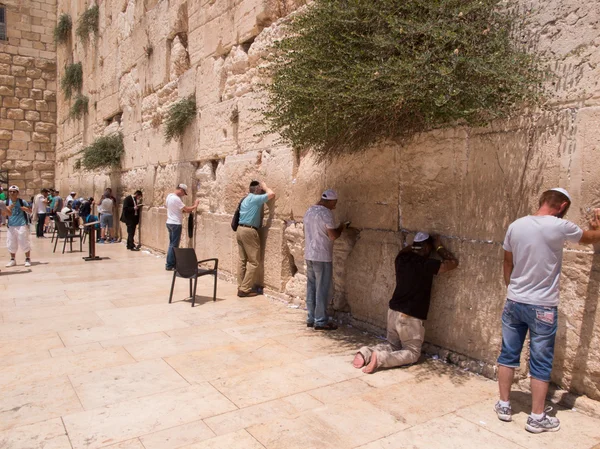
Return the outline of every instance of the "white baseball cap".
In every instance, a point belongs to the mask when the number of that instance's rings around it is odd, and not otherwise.
[[[187,194],[187,190],[188,188],[186,184],[185,184],[182,183],[177,186],[178,189],[182,189],[184,192],[186,196]]]
[[[321,197],[322,199],[327,200],[337,200],[338,198],[338,196],[335,190],[331,189],[326,189],[328,190],[324,191]]]
[[[19,192],[19,187],[15,185],[11,185],[13,186],[10,186],[8,190],[10,191],[8,192],[12,191],[15,191]]]
[[[550,190],[559,192],[566,196],[571,203],[572,201],[571,197],[569,194],[566,189],[562,188],[552,188]]]

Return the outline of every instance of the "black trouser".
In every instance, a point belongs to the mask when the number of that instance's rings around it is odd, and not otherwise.
[[[43,213],[45,214],[38,213],[38,220],[36,230],[36,236],[39,237],[43,237],[44,235],[44,229],[46,217],[47,214]]]
[[[126,225],[127,231],[127,249],[131,249],[135,248],[134,238],[137,224],[128,224]]]

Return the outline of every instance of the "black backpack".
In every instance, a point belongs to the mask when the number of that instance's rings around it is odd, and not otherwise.
[[[240,208],[242,203],[245,198],[245,197],[240,200],[240,201],[234,214],[232,218],[231,225],[232,230],[235,232],[237,231],[239,225],[240,213]]]

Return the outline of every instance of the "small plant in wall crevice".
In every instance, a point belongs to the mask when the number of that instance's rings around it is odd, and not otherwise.
[[[82,42],[87,43],[90,33],[97,35],[99,30],[99,6],[95,4],[82,13],[78,21],[78,25],[76,31],[77,36],[81,39]]]
[[[70,64],[65,67],[65,71],[61,80],[61,87],[66,99],[70,99],[74,91],[78,91],[82,88],[83,82],[83,77],[82,66],[81,61],[77,63]]]
[[[116,133],[106,136],[102,136],[96,139],[88,146],[81,150],[82,155],[81,166],[87,170],[91,170],[99,168],[112,167],[116,167],[120,166],[121,158],[124,152],[123,133]]]
[[[87,96],[80,94],[78,94],[75,98],[74,102],[71,106],[69,114],[69,118],[76,119],[78,120],[88,113],[88,108],[89,100]]]
[[[63,43],[67,42],[70,36],[70,33],[72,29],[72,21],[71,17],[68,13],[64,13],[60,15],[60,16],[56,26],[54,30],[54,36],[55,42],[59,43]]]
[[[180,100],[172,105],[167,112],[165,123],[165,139],[167,143],[174,139],[177,140],[181,138],[189,124],[192,122],[195,117],[197,111],[195,95],[191,95],[188,97]]]

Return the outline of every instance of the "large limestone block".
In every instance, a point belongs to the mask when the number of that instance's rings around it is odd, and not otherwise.
[[[239,119],[238,138],[238,143],[242,151],[247,151],[273,147],[279,145],[279,136],[275,134],[265,134],[266,129],[265,125],[261,123],[263,116],[260,110],[264,104],[265,99],[263,93],[257,92],[250,92],[239,98],[237,102]]]
[[[292,218],[298,221],[301,221],[307,209],[312,205],[318,202],[322,193],[327,187],[324,165],[318,165],[313,155],[309,153],[300,159],[292,184]]]
[[[229,101],[210,106],[202,110],[199,122],[199,136],[198,159],[202,160],[214,158],[220,158],[233,153],[238,149],[237,135],[238,127],[236,117],[238,113],[237,104],[237,100],[231,100]]]
[[[398,149],[399,155],[398,167],[400,182],[400,196],[399,200],[401,213],[400,222],[402,228],[413,230],[428,230],[453,235],[458,232],[457,211],[462,205],[458,194],[461,190],[461,181],[466,155],[466,146],[465,133],[460,130],[429,133],[418,137],[408,145]]]
[[[300,274],[306,276],[306,267],[304,255],[304,248],[305,244],[303,223],[299,222],[290,222],[285,230],[285,238],[289,253],[292,258],[292,261],[294,265],[293,270],[296,270]]]
[[[597,34],[594,25],[598,19],[598,2],[590,2],[583,5],[574,1],[565,1],[553,0],[548,2],[532,1],[533,7],[528,15],[528,27],[532,37],[530,46],[550,59],[553,63],[550,67],[555,76],[548,81],[548,86],[553,103],[561,104],[594,96],[598,98],[600,91],[597,81],[600,71],[600,55],[595,50],[597,43]],[[583,65],[580,61],[587,61]]]
[[[226,79],[226,73],[223,69],[224,63],[224,58],[205,58],[199,62],[196,80],[196,99],[198,110],[204,110],[207,105],[214,105],[221,101],[221,97]]]
[[[154,190],[155,166],[146,166],[148,167],[138,168],[126,171],[121,174],[120,183],[120,188],[122,195],[127,195],[131,194],[137,190],[142,190],[144,197],[144,203],[151,206],[154,195]]]
[[[219,270],[235,275],[237,271],[237,243],[235,239],[235,234],[230,228],[231,217],[227,215],[221,215],[205,213],[198,216],[196,235],[196,242],[195,246],[197,255],[199,259],[213,258],[215,257],[219,259]]]
[[[261,256],[262,264],[257,277],[257,283],[271,288],[278,292],[284,291],[286,284],[292,275],[292,264],[290,256],[287,249],[286,240],[284,235],[285,231],[286,223],[280,220],[267,219],[263,227],[260,232],[261,238]]]
[[[430,309],[426,327],[426,341],[489,363],[494,363],[498,356],[501,342],[501,316],[506,296],[506,289],[503,283],[502,270],[502,250],[500,244],[486,244],[444,239],[445,246],[449,248],[459,260],[459,266],[456,270],[434,277]]]
[[[563,268],[561,279],[561,296],[559,308],[559,326],[557,334],[555,356],[552,377],[553,382],[579,393],[584,394],[596,400],[600,399],[600,328],[598,324],[600,320],[600,312],[597,307],[600,296],[600,251],[595,254],[569,251],[564,253]]]
[[[147,246],[160,251],[166,252],[168,248],[168,232],[166,226],[166,210],[163,206],[162,208],[153,207],[151,208],[143,208],[140,225],[141,241],[142,245]],[[183,234],[182,236],[182,241],[184,241]]]
[[[571,186],[573,200],[573,204],[569,213],[569,218],[575,220],[578,224],[583,225],[588,217],[590,209],[600,208],[600,178],[597,167],[600,167],[600,107],[584,108],[578,111],[575,125],[577,132],[575,146],[578,156],[581,183],[577,186]],[[573,170],[578,170],[578,167],[573,167]]]
[[[346,298],[352,314],[356,319],[385,329],[388,304],[395,286],[394,260],[401,248],[403,239],[402,234],[394,232],[363,230],[347,259],[345,272],[346,280],[345,290]]]

